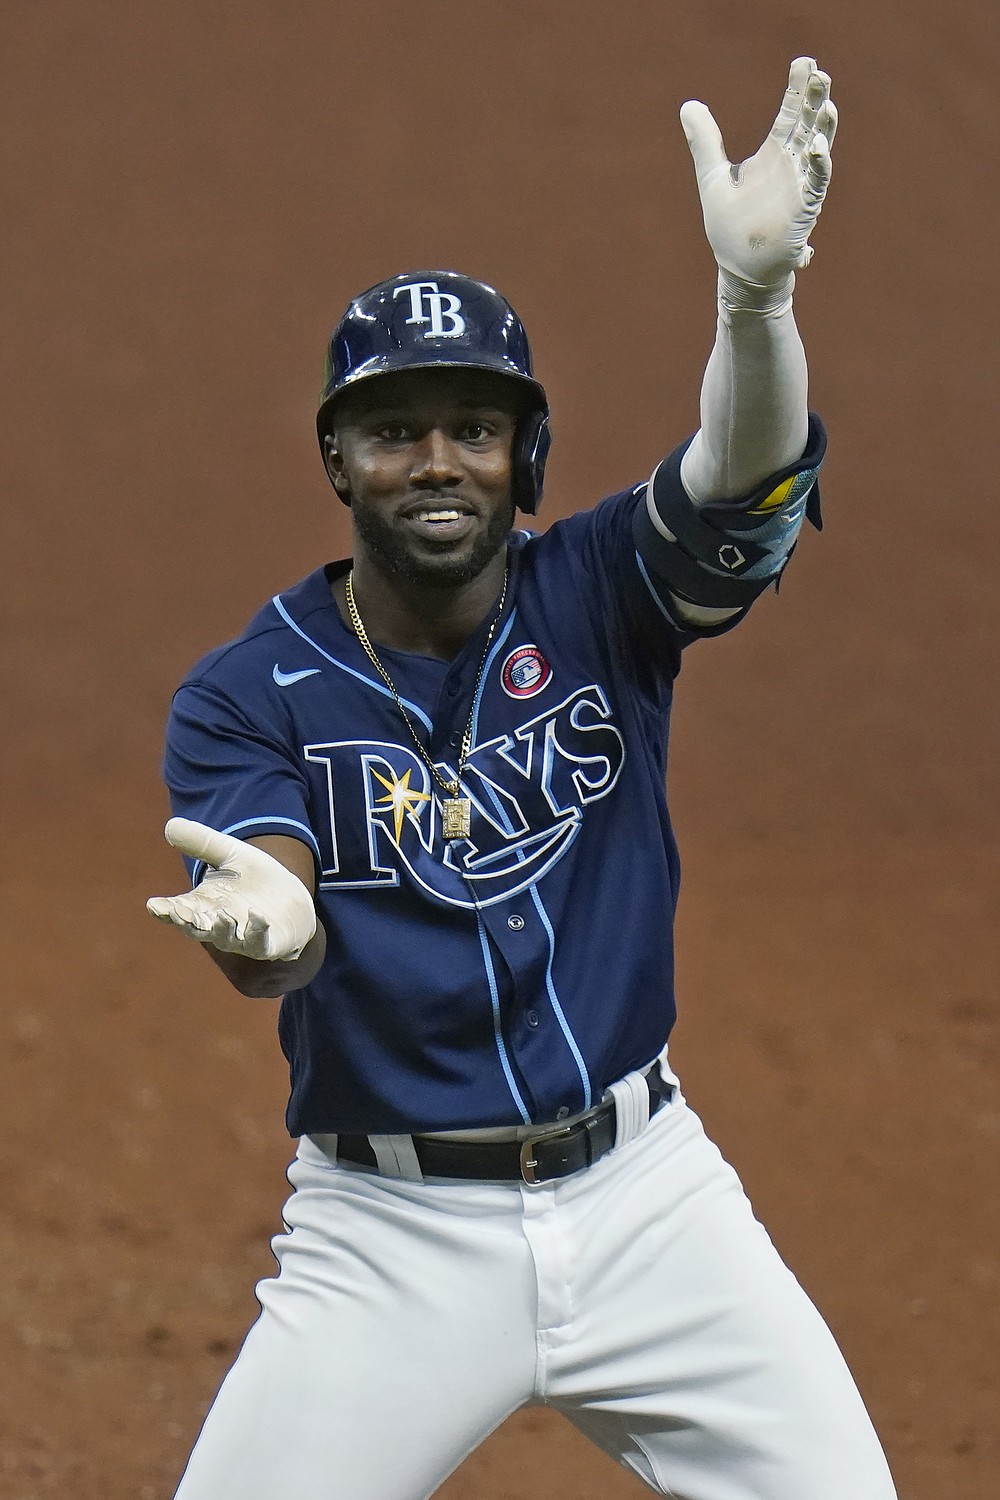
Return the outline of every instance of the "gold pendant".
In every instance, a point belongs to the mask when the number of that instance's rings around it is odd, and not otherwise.
[[[471,831],[471,800],[466,797],[450,797],[442,800],[442,836],[446,840],[469,838]]]

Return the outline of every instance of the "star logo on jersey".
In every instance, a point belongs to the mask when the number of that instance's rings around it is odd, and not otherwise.
[[[391,781],[371,766],[371,773],[387,790],[387,795],[377,799],[376,805],[391,807],[394,819],[395,837],[398,845],[401,836],[404,818],[408,815],[418,821],[423,804],[431,801],[431,794],[410,787],[411,770],[407,769],[400,778],[394,775]]]

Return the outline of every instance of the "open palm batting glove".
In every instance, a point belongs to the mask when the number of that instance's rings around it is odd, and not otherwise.
[[[316,932],[317,923],[313,898],[301,880],[263,850],[197,822],[177,817],[169,819],[164,830],[167,841],[183,853],[209,866],[199,884],[188,893],[172,897],[150,897],[146,909],[160,921],[176,926],[190,937],[224,951],[263,961],[298,959]]]
[[[720,130],[706,104],[692,100],[681,106],[680,119],[694,161],[706,232],[720,269],[720,295],[735,309],[775,310],[789,299],[794,283],[793,272],[806,266],[812,255],[809,238],[823,204],[831,174],[830,150],[837,124],[837,111],[830,97],[830,80],[808,56],[793,60],[783,101],[765,142],[753,156],[736,166],[728,160]]]

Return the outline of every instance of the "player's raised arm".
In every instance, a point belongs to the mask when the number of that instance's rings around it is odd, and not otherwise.
[[[781,573],[797,537],[823,447],[822,428],[808,420],[806,359],[791,310],[795,273],[812,258],[809,238],[823,204],[831,172],[830,147],[838,120],[827,77],[808,56],[793,61],[781,106],[764,143],[751,159],[735,165],[728,160],[719,128],[705,103],[690,100],[681,107],[681,120],[694,161],[706,232],[718,265],[718,320],[716,341],[707,366],[701,393],[701,427],[685,451],[660,467],[648,491],[648,522],[637,530],[637,542],[657,553],[653,567],[670,589],[681,618],[702,625],[725,622],[739,613]]]
[[[146,904],[150,914],[204,945],[231,983],[242,993],[254,997],[276,997],[310,982],[319,968],[325,953],[325,933],[317,923],[315,907],[309,884],[313,876],[311,850],[292,838],[269,838],[248,843],[194,821],[177,817],[169,819],[164,834],[170,844],[205,866],[204,875],[192,891],[173,897],[151,897]]]

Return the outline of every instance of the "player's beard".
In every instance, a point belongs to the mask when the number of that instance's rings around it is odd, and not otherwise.
[[[502,549],[513,526],[515,511],[514,501],[491,516],[484,530],[475,537],[467,551],[452,556],[443,548],[438,557],[429,550],[416,554],[396,526],[377,510],[366,506],[355,498],[351,504],[353,522],[372,560],[383,573],[414,584],[438,588],[452,588],[473,581]]]

